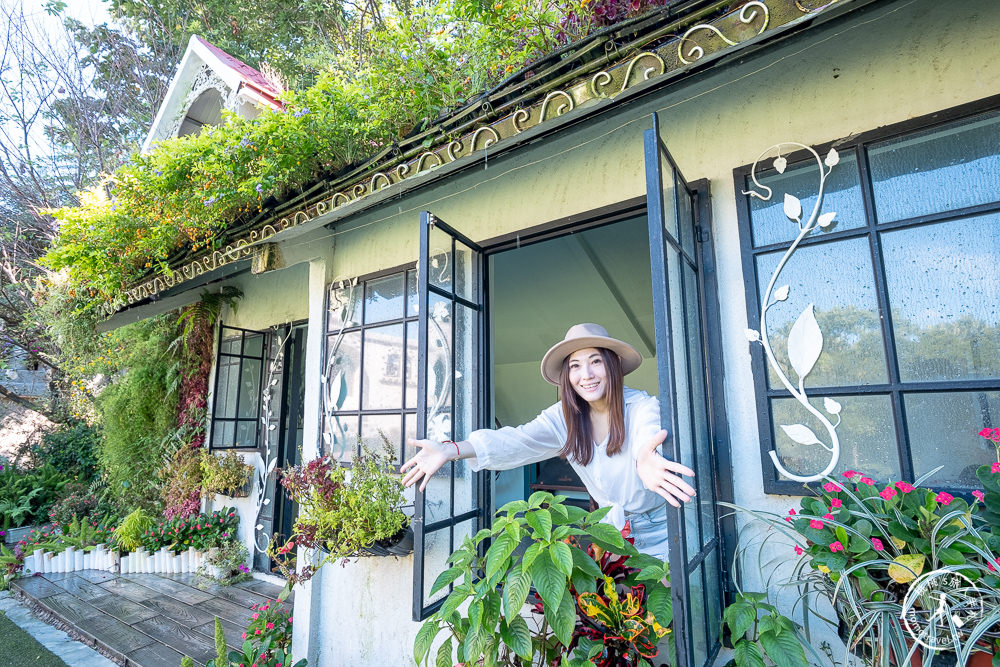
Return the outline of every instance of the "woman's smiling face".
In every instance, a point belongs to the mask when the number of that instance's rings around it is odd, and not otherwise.
[[[583,348],[570,355],[568,359],[569,381],[574,390],[579,396],[593,405],[599,406],[603,404],[606,396],[607,388],[607,370],[600,352],[597,348]]]

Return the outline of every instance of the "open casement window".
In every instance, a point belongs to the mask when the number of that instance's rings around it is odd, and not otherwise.
[[[215,386],[213,400],[211,436],[209,441],[211,449],[253,449],[258,447],[262,386],[268,337],[266,332],[221,326],[219,344],[216,360]]]
[[[697,497],[678,509],[668,506],[669,554],[674,615],[673,635],[677,653],[674,667],[704,667],[712,663],[719,648],[725,566],[716,501],[721,488],[728,486],[728,462],[717,460],[715,442],[723,443],[718,406],[714,404],[709,381],[711,367],[718,355],[707,355],[706,316],[714,307],[714,277],[708,276],[713,262],[709,236],[698,224],[699,204],[706,205],[707,192],[701,194],[685,182],[659,135],[658,121],[654,114],[653,128],[645,133],[645,155],[652,286],[662,427],[669,432],[661,450],[664,457],[683,463],[694,470]]]
[[[428,212],[423,212],[420,221],[420,251],[418,267],[418,297],[417,438],[461,441],[472,431],[483,426],[484,404],[483,327],[483,256],[480,248]],[[488,498],[484,475],[472,471],[467,460],[446,463],[428,482],[425,492],[416,494],[413,522],[414,542],[413,619],[422,620],[438,608],[450,591],[450,587],[432,596],[428,594],[438,574],[446,568],[446,560],[465,537],[474,535],[483,525]]]

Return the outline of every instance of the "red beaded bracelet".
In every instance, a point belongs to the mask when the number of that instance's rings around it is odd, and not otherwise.
[[[455,446],[456,448],[456,460],[460,458],[460,451],[457,443],[452,440],[444,440],[443,439],[442,444],[449,443]]]

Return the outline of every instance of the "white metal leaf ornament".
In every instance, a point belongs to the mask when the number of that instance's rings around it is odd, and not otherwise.
[[[789,438],[799,444],[806,445],[822,444],[814,432],[806,426],[801,424],[795,424],[791,425],[780,425],[781,428]]]
[[[800,200],[794,196],[788,193],[784,194],[784,213],[788,218],[797,222],[800,222],[802,213],[802,208]]]
[[[800,388],[804,379],[812,370],[822,351],[823,337],[815,317],[813,304],[809,304],[793,325],[788,338],[788,351],[789,361],[799,377]]]
[[[836,212],[821,213],[827,176],[840,159],[836,150],[830,149],[824,160],[812,147],[796,142],[781,142],[764,150],[754,162],[749,175],[754,186],[742,194],[765,201],[771,201],[773,190],[758,179],[758,168],[767,156],[777,154],[772,163],[777,173],[784,173],[788,162],[782,155],[801,150],[810,154],[818,173],[818,190],[807,215],[803,209],[802,202],[793,195],[785,192],[783,204],[784,215],[799,225],[798,234],[782,255],[767,284],[761,303],[759,330],[745,330],[749,343],[760,343],[767,363],[789,395],[825,430],[825,435],[802,424],[780,425],[784,432],[791,440],[800,445],[820,445],[831,455],[823,470],[814,473],[796,474],[786,469],[773,449],[768,454],[775,468],[783,478],[802,483],[814,482],[832,473],[839,461],[840,447],[837,429],[840,423],[840,404],[829,398],[824,399],[825,413],[810,401],[805,389],[805,378],[814,368],[822,352],[823,338],[811,304],[799,315],[789,332],[787,343],[789,363],[798,376],[797,386],[789,377],[791,370],[777,360],[769,340],[767,318],[769,309],[788,300],[789,285],[777,287],[779,276],[806,236],[819,228],[827,232],[834,224]],[[830,415],[836,415],[836,424],[831,421]],[[801,288],[808,294],[808,284]]]
[[[824,163],[828,168],[832,168],[839,163],[839,153],[832,147],[825,158]]]

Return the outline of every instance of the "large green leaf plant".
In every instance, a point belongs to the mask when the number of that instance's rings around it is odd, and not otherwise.
[[[581,610],[580,601],[592,612],[603,603],[621,603],[617,595],[597,595],[620,584],[632,608],[616,616],[629,616],[642,633],[655,627],[661,637],[672,618],[668,590],[662,582],[667,576],[667,566],[657,559],[639,554],[614,526],[601,522],[609,508],[589,512],[564,503],[566,497],[538,491],[528,499],[511,502],[499,509],[492,526],[468,537],[449,559],[450,566],[435,581],[430,595],[454,586],[440,608],[421,628],[414,642],[414,655],[418,665],[429,662],[433,641],[443,632],[448,635],[436,650],[433,665],[453,665],[456,661],[468,664],[523,666],[562,660],[565,665],[587,665],[607,658],[616,631]],[[617,578],[602,570],[608,553],[629,557],[634,568],[621,568]],[[621,664],[648,665],[644,658],[634,652]],[[586,541],[593,545],[589,552],[578,546]]]

